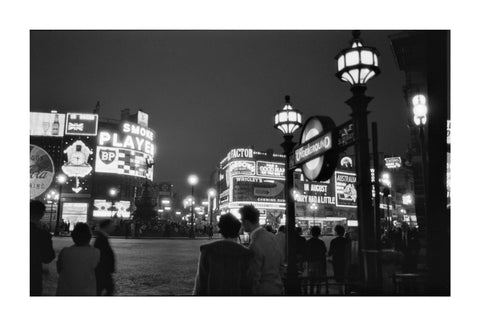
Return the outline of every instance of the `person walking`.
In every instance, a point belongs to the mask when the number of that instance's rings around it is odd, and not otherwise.
[[[56,296],[96,296],[96,286],[95,269],[100,260],[100,251],[89,244],[92,237],[90,227],[85,223],[77,223],[74,228],[71,234],[74,245],[62,249],[58,257],[57,264],[57,270],[59,274]]]
[[[100,251],[100,260],[95,270],[97,295],[102,295],[104,290],[106,295],[109,296],[113,295],[114,289],[114,284],[112,275],[115,271],[115,256],[109,242],[109,235],[115,230],[115,226],[112,220],[107,219],[100,222],[97,237],[94,243],[94,247]]]
[[[254,257],[252,262],[253,284],[253,295],[283,295],[283,283],[281,277],[281,267],[283,259],[282,251],[275,239],[275,235],[267,231],[259,225],[259,211],[252,205],[245,205],[239,210],[243,227],[245,231],[249,233],[250,242],[249,247],[254,252]]]
[[[54,260],[55,254],[52,243],[52,237],[49,232],[41,228],[40,221],[44,214],[46,209],[44,204],[40,201],[36,200],[31,200],[30,203],[30,296],[41,296],[43,288],[42,271],[42,264],[47,264]]]
[[[345,232],[345,228],[340,225],[336,225],[334,229],[337,236],[331,241],[328,256],[331,256],[333,265],[335,281],[340,283],[345,281],[346,267],[346,259],[347,241],[344,237]]]
[[[416,231],[412,230],[406,222],[403,222],[400,229],[395,237],[395,250],[400,252],[403,254],[402,267],[402,271],[405,273],[417,273],[418,255],[420,249],[420,245]]]
[[[253,258],[253,252],[235,241],[238,237],[241,224],[236,217],[229,213],[221,216],[218,225],[223,239],[200,246],[200,255],[193,293],[195,295],[216,295],[220,296],[239,295],[251,295],[253,282],[250,270],[251,262]]]
[[[326,257],[327,249],[324,241],[319,238],[321,231],[320,227],[316,226],[313,226],[310,231],[312,236],[313,237],[306,241],[305,248],[305,257],[308,281],[310,286],[309,287],[309,294],[313,294],[316,289],[319,293],[319,285],[322,279],[326,277]]]

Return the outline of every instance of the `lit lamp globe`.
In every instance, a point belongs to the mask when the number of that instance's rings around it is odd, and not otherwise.
[[[115,197],[117,194],[117,190],[116,188],[113,188],[109,189],[109,194],[111,197]]]
[[[334,58],[337,60],[337,71],[336,76],[341,80],[350,84],[352,87],[361,86],[365,87],[366,83],[371,79],[379,74],[380,70],[378,66],[378,60],[379,54],[376,48],[364,46],[360,38],[360,31],[353,31],[353,39],[351,42],[351,47],[343,50]]]
[[[413,96],[412,101],[413,105],[414,123],[418,126],[422,125],[422,126],[426,124],[427,116],[428,109],[426,103],[426,98],[423,94],[420,94]]]
[[[188,183],[192,186],[196,185],[198,182],[199,181],[198,176],[192,174],[188,176]]]
[[[290,96],[286,95],[285,98],[285,104],[283,109],[277,111],[274,118],[274,127],[278,129],[286,136],[291,136],[301,125],[302,119],[301,112],[293,108],[290,103]]]
[[[63,184],[67,181],[67,177],[63,174],[59,174],[57,177],[57,181],[59,184]]]
[[[208,190],[208,196],[210,197],[214,197],[216,196],[216,192],[215,189],[212,188]]]

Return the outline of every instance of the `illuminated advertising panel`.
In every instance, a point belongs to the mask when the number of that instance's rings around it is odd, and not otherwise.
[[[70,202],[65,202],[62,206],[62,217],[65,222],[70,224],[70,231],[73,230],[74,224],[80,222],[86,223],[87,221],[88,203]]]
[[[357,196],[357,192],[355,187],[356,181],[356,174],[347,172],[341,172],[335,171],[335,189],[336,203],[337,207],[356,208]]]
[[[284,192],[285,184],[284,180],[275,180],[257,177],[251,177],[246,176],[242,177],[233,177],[233,190],[232,201],[237,202],[237,201],[264,202],[284,202]]]
[[[119,174],[140,177],[145,177],[153,181],[153,169],[148,167],[148,164],[153,162],[154,152],[154,145],[153,143],[155,135],[152,130],[130,122],[125,122],[120,126],[120,131],[102,130],[98,133],[96,155],[95,172]]]
[[[45,192],[52,184],[55,172],[53,161],[49,154],[42,148],[35,145],[30,145],[30,198],[33,199],[39,196]]]
[[[115,201],[112,207],[112,201],[108,201],[103,199],[95,199],[94,201],[93,216],[99,218],[118,218],[129,219],[131,215],[130,214],[130,201]]]
[[[315,203],[325,205],[335,205],[336,203],[335,191],[333,183],[328,180],[324,182],[302,182],[298,180],[295,180],[296,189],[300,189],[299,193],[295,197],[295,201],[299,203],[309,203],[307,204]]]
[[[392,169],[401,167],[402,163],[401,157],[388,157],[384,158],[385,165],[388,169]]]
[[[258,176],[273,177],[277,177],[284,178],[285,176],[285,165],[286,164],[261,161],[257,161],[256,164],[256,173]]]
[[[98,120],[98,114],[73,113],[67,113],[66,120],[65,134],[69,135],[97,136]]]
[[[64,133],[65,125],[65,114],[55,113],[30,112],[30,136],[60,137],[63,137]]]
[[[233,161],[228,165],[227,170],[227,174],[232,175],[254,175],[255,173],[255,162],[253,161],[245,161],[241,160],[243,161]]]
[[[65,136],[63,146],[64,149],[61,170],[68,178],[67,182],[63,187],[63,191],[67,193],[90,193],[91,175],[93,171],[94,157],[94,149],[95,141],[94,137],[84,136]]]

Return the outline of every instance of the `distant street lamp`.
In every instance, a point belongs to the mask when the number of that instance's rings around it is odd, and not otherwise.
[[[350,47],[343,50],[335,57],[338,69],[336,76],[342,81],[350,84],[353,96],[345,102],[351,107],[354,122],[356,139],[355,146],[357,186],[357,207],[359,226],[360,251],[363,255],[361,262],[367,289],[370,293],[379,291],[381,279],[378,268],[379,258],[377,247],[377,235],[371,193],[369,142],[368,133],[367,108],[368,104],[373,98],[365,95],[366,83],[380,73],[378,62],[379,53],[376,48],[364,46],[361,40],[359,31],[353,31],[353,37]]]
[[[274,123],[274,127],[278,129],[283,133],[284,141],[281,145],[284,151],[285,157],[285,176],[286,184],[285,191],[286,213],[286,220],[287,264],[287,274],[286,295],[299,295],[300,287],[298,280],[298,274],[296,256],[295,233],[295,200],[293,196],[294,185],[293,174],[293,169],[290,169],[290,165],[289,158],[293,150],[295,144],[293,141],[293,134],[302,125],[302,117],[300,112],[292,107],[290,103],[290,96],[285,96],[285,106],[275,114]]]
[[[59,196],[55,190],[51,190],[46,196],[47,203],[51,204],[50,205],[50,213],[49,228],[49,232],[51,232],[52,226],[53,209],[54,203],[57,204],[59,199]]]
[[[195,239],[194,224],[194,207],[193,203],[194,199],[194,187],[197,183],[198,185],[198,176],[197,176],[193,174],[188,176],[188,182],[190,186],[191,184],[191,194],[192,198],[191,211],[191,225],[189,237],[193,239],[194,237]]]
[[[55,226],[54,235],[57,236],[59,235],[59,223],[62,216],[61,208],[62,206],[61,202],[62,200],[62,188],[63,184],[67,181],[67,177],[63,174],[59,174],[56,179],[57,184],[59,184],[59,189],[57,213],[57,217]]]
[[[212,188],[210,188],[207,193],[208,195],[208,210],[210,222],[210,227],[212,226],[213,212],[212,198],[215,199],[216,194],[216,190]]]
[[[110,211],[111,209],[111,218],[113,218],[113,212],[115,209],[115,198],[117,197],[118,193],[118,189],[115,187],[113,187],[109,189],[109,197],[110,195],[112,205]]]
[[[418,94],[412,97],[413,111],[414,116],[413,120],[415,124],[419,130],[419,138],[420,148],[422,160],[422,170],[424,185],[424,189],[426,189],[428,178],[427,163],[426,148],[424,130],[427,120],[428,109],[425,96],[421,94]],[[425,216],[426,214],[426,205],[425,207]],[[426,191],[425,194],[426,197]]]

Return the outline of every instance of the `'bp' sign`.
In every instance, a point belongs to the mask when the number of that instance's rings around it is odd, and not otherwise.
[[[301,138],[301,144],[294,152],[293,162],[295,167],[301,165],[303,173],[310,181],[324,181],[329,179],[333,173],[337,164],[338,158],[338,153],[335,146],[338,136],[335,128],[335,124],[331,118],[323,116],[314,116],[307,120],[303,128]]]

